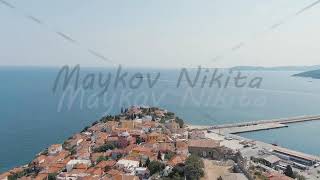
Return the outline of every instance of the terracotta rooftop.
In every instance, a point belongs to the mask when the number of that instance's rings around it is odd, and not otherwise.
[[[39,173],[35,178],[34,180],[46,180],[48,176],[48,174],[44,173],[45,174],[41,174]]]
[[[115,165],[116,163],[116,161],[110,160],[106,161],[102,161],[97,164],[96,167],[103,168],[107,167],[111,167]]]
[[[119,138],[117,137],[109,137],[108,136],[107,141],[119,141]]]
[[[139,146],[135,147],[132,151],[141,152],[151,152],[152,150],[153,149],[146,147]]]
[[[109,174],[112,176],[119,174],[123,174],[121,173],[123,172],[113,169],[110,170],[106,173]]]
[[[168,161],[168,164],[172,166],[174,166],[181,163],[184,163],[187,157],[182,155],[177,155],[175,156]]]

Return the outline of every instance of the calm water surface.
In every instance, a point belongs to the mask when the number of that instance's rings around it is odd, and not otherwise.
[[[320,121],[312,121],[314,122],[309,122],[290,124],[288,128],[285,128],[269,130],[260,131],[238,134],[241,136],[248,138],[270,143],[275,143],[287,148],[292,149],[311,154],[318,156],[320,156],[320,142],[317,137],[320,137]]]

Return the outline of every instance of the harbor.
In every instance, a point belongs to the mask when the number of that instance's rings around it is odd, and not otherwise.
[[[271,129],[284,128],[288,127],[289,124],[294,123],[313,121],[320,120],[320,115],[311,115],[309,116],[302,116],[287,118],[283,118],[267,120],[260,120],[256,121],[239,123],[227,124],[211,126],[205,126],[189,125],[187,126],[191,129],[199,129],[206,130],[221,134],[236,134],[240,133],[258,131]]]
[[[221,145],[240,152],[246,159],[250,159],[257,163],[260,167],[270,171],[278,172],[285,169],[286,166],[290,165],[294,171],[299,172],[305,177],[309,179],[317,179],[320,171],[320,157],[301,152],[280,146],[282,144],[273,144],[247,138],[241,136],[241,133],[259,131],[271,129],[284,128],[289,127],[290,124],[320,120],[320,116],[301,116],[299,117],[285,118],[250,122],[229,124],[213,126],[200,126],[188,125],[188,129],[197,129],[204,132],[206,138],[212,139],[220,141]]]

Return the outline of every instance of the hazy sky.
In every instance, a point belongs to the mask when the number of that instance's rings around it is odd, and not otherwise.
[[[319,64],[320,40],[320,4],[297,16],[290,18],[282,25],[272,31],[268,30],[273,25],[302,9],[316,0],[210,0],[87,0],[56,0],[52,1],[36,0],[6,0],[17,8],[12,9],[0,3],[0,65],[24,65],[55,66],[79,64],[83,66],[109,66],[110,64],[88,53],[87,48],[92,49],[111,59],[116,64],[122,64],[126,66],[177,67],[192,67],[200,65],[212,67],[221,66],[250,65],[270,66],[283,65],[308,65]],[[75,39],[79,44],[72,44],[54,32],[59,31]],[[25,15],[31,15],[44,22],[45,25],[40,25],[26,18]],[[244,41],[245,45],[233,53],[229,49]],[[225,55],[213,63],[212,58]]]

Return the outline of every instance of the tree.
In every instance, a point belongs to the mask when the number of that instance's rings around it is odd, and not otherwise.
[[[17,180],[18,178],[16,174],[12,175],[11,175],[6,178],[9,180]]]
[[[57,173],[56,175],[56,173],[53,173],[49,174],[47,179],[50,180],[56,180]]]
[[[166,118],[165,117],[161,117],[160,121],[159,122],[163,124],[166,122]]]
[[[120,117],[121,116],[117,115],[115,117],[114,115],[114,119],[117,121],[120,121]]]
[[[173,167],[172,171],[169,175],[169,177],[171,177],[172,179],[176,178],[174,179],[179,179],[178,176],[182,178],[183,179],[184,179],[185,169],[185,165],[183,164],[178,164],[174,167]]]
[[[137,137],[136,140],[136,144],[139,145],[142,141],[140,137]]]
[[[179,118],[180,117],[176,117],[175,120],[179,125],[181,129],[182,127],[183,129],[184,123],[183,119]]]
[[[93,126],[99,123],[99,121],[94,121],[91,126]]]
[[[148,168],[150,172],[151,175],[156,174],[154,173],[159,172],[165,168],[165,165],[162,163],[158,161],[151,161],[148,166]]]
[[[102,161],[107,161],[108,159],[108,158],[104,156],[101,156],[97,158],[96,162],[97,164],[101,162]]]
[[[70,151],[71,155],[75,155],[77,153],[76,149],[73,149]]]
[[[160,160],[162,160],[162,156],[160,151],[158,151],[157,159]]]
[[[290,165],[287,165],[285,171],[284,169],[284,174],[289,177],[294,178],[295,178],[294,175],[293,171]]]
[[[197,180],[201,178],[204,174],[203,168],[204,166],[203,162],[201,158],[195,155],[192,155],[188,157],[185,164],[185,174],[188,180]]]
[[[148,167],[150,163],[150,161],[149,156],[145,163],[145,167]]]
[[[165,159],[169,160],[176,154],[172,152],[171,152],[167,152],[165,155]]]
[[[89,128],[89,126],[86,126],[81,132],[81,133],[86,132]]]
[[[168,177],[164,177],[163,180],[185,180],[184,176],[181,176],[177,173],[171,173]]]
[[[106,152],[107,150],[111,150],[115,148],[116,147],[112,144],[105,144],[97,148],[93,149],[93,152],[97,153],[100,152]]]
[[[172,112],[168,112],[164,115],[169,119],[174,118],[175,114]]]

